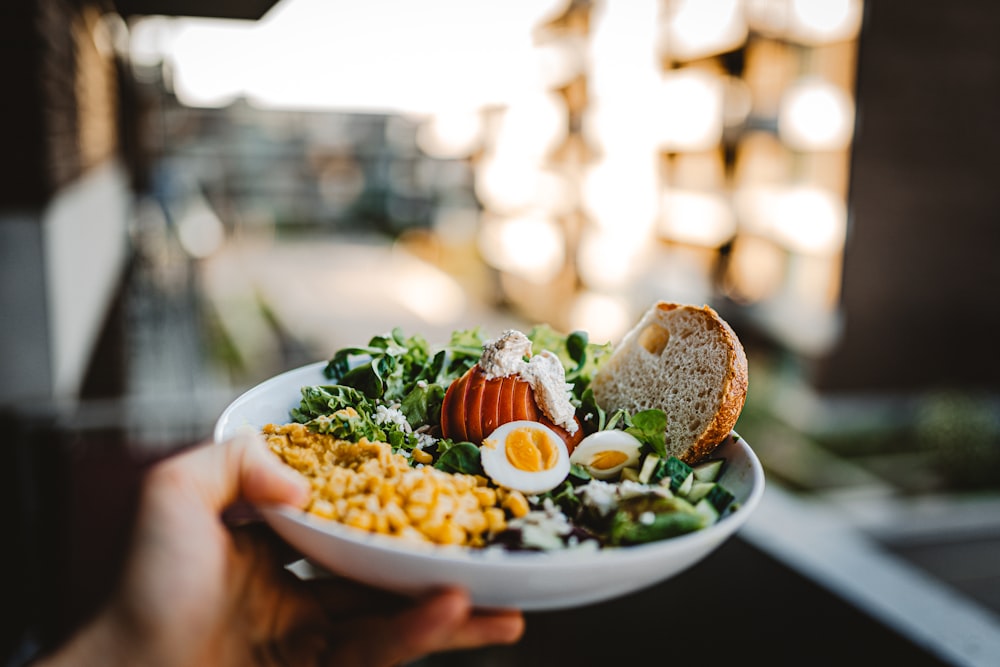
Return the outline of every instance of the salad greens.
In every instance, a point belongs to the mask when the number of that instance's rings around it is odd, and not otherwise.
[[[416,448],[432,456],[434,467],[447,472],[484,475],[479,447],[474,443],[441,438],[441,408],[448,386],[479,362],[486,341],[479,328],[455,331],[445,345],[433,348],[421,335],[407,335],[398,327],[387,334],[374,337],[364,346],[343,348],[335,353],[322,371],[330,384],[302,387],[300,405],[290,412],[291,420],[343,440],[358,441],[362,438],[389,443],[393,450],[409,457]],[[632,471],[635,482],[656,486],[654,491],[622,498],[611,515],[600,515],[585,506],[586,491],[606,483],[594,480],[583,466],[573,464],[566,480],[559,487],[530,500],[536,507],[556,507],[578,525],[577,534],[611,546],[641,543],[699,529],[714,520],[733,503],[733,495],[715,481],[721,468],[715,460],[713,467],[696,470],[665,452],[666,415],[660,410],[645,410],[631,414],[621,409],[609,415],[597,404],[590,386],[592,379],[612,352],[611,344],[591,344],[586,333],[578,331],[563,335],[547,325],[537,325],[528,334],[534,355],[545,349],[555,354],[563,364],[573,406],[585,432],[619,428],[639,440],[644,461],[642,472]],[[532,548],[514,541],[513,548]]]
[[[398,327],[387,334],[373,337],[366,346],[340,348],[329,361],[323,371],[332,384],[302,389],[301,405],[290,414],[294,421],[315,426],[318,431],[351,440],[365,438],[388,442],[395,449],[407,452],[418,446],[434,455],[436,467],[449,472],[482,474],[478,447],[471,443],[459,443],[436,437],[446,388],[479,361],[486,340],[479,328],[454,331],[447,345],[433,349],[421,335],[407,335]],[[610,355],[611,345],[590,343],[587,334],[579,331],[564,335],[545,325],[538,325],[527,334],[533,345],[533,351],[549,350],[558,356],[565,367],[567,382],[573,385],[572,402],[581,406],[581,396],[601,364]],[[352,408],[359,414],[350,418],[334,415],[345,408]]]

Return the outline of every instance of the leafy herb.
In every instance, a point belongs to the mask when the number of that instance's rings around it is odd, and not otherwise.
[[[362,437],[374,441],[384,441],[388,439],[388,434],[377,424],[373,421],[368,413],[350,408],[337,411],[329,415],[321,415],[306,423],[309,428],[319,433],[329,434],[338,439],[354,441],[359,441]]]
[[[583,425],[594,431],[605,429],[606,419],[606,413],[597,403],[592,390],[588,387],[581,395],[580,405],[577,409],[577,416]]]
[[[292,409],[290,415],[294,422],[306,423],[317,417],[329,415],[339,410],[361,406],[365,410],[370,403],[363,393],[351,387],[340,385],[325,385],[321,386],[309,386],[301,388],[301,398],[299,407]]]
[[[400,410],[409,423],[414,425],[437,424],[440,420],[441,407],[446,390],[441,384],[417,384],[403,399],[400,405]]]
[[[434,467],[447,472],[480,475],[485,474],[482,468],[479,449],[475,444],[465,441],[455,442],[443,439],[437,442],[437,449],[438,455],[434,463]]]
[[[424,337],[418,335],[406,336],[400,328],[395,328],[390,334],[372,337],[367,346],[344,348],[336,352],[324,369],[325,377],[338,384],[354,387],[373,399],[380,399],[388,403],[402,400],[421,382],[446,386],[476,362],[481,352],[482,340],[477,328],[453,333],[450,344],[433,352]]]
[[[572,387],[573,398],[579,403],[597,371],[613,350],[611,343],[599,344],[590,343],[588,333],[581,331],[576,331],[566,335],[561,334],[548,325],[536,325],[527,336],[532,342],[533,354],[546,349],[559,357],[566,371],[566,380]]]
[[[582,511],[582,501],[575,491],[575,487],[571,481],[567,480],[560,486],[540,496],[542,498],[551,498],[554,503],[569,517],[574,517],[580,515]],[[591,477],[584,471],[588,479]]]
[[[628,420],[631,424],[624,430],[632,435],[659,456],[666,457],[665,435],[667,426],[667,418],[663,411],[656,409],[650,409],[636,413]]]

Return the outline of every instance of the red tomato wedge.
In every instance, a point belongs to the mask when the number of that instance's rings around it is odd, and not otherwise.
[[[500,421],[500,412],[501,392],[505,378],[495,378],[485,381],[482,402],[482,406],[480,411],[482,422],[481,437],[486,437],[503,422]]]
[[[533,388],[528,382],[515,375],[487,380],[477,364],[451,384],[445,394],[441,412],[442,436],[458,441],[466,440],[478,445],[498,427],[508,422],[522,420],[540,422],[555,431],[565,442],[570,454],[583,437],[583,430],[577,419],[578,429],[572,434],[555,424],[542,413],[535,400]]]
[[[519,379],[515,379],[512,420],[521,420],[538,421],[539,411],[534,397],[534,393],[533,389],[529,383]]]
[[[457,441],[462,441],[467,439],[465,424],[465,397],[471,371],[451,383],[447,390],[442,404],[441,417],[442,433],[444,437]]]
[[[465,428],[467,439],[472,442],[477,444],[481,442],[483,437],[483,397],[486,381],[485,375],[479,370],[478,366],[474,366],[466,375],[467,381],[467,388],[465,394]]]
[[[555,424],[544,415],[539,418],[540,422],[554,431],[565,442],[569,454],[572,454],[575,448],[584,437],[583,429],[578,418],[574,417],[577,427],[576,431],[571,434],[568,430],[561,426]]]
[[[498,426],[514,420],[514,388],[519,379],[513,376],[502,377],[500,392],[498,398]]]

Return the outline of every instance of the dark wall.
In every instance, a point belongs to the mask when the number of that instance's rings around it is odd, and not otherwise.
[[[844,337],[841,344],[821,368],[816,382],[822,390],[905,390],[948,386],[998,389],[1000,365],[997,343],[1000,329],[1000,126],[1000,3],[987,0],[893,2],[868,0],[866,22],[859,41],[858,118],[849,199],[852,218],[847,242],[843,284]]]
[[[57,0],[12,0],[0,4],[0,60],[6,65],[0,69],[0,90],[4,90],[4,101],[0,108],[0,208],[33,208],[44,204],[58,188],[71,182],[80,172],[74,78],[76,73],[73,42],[70,28],[74,9],[70,3]]]

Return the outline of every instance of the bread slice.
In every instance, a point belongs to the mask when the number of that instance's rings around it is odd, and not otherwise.
[[[597,404],[609,413],[623,407],[632,413],[647,409],[661,409],[667,416],[666,452],[692,464],[707,458],[732,430],[742,410],[748,388],[748,371],[745,351],[731,327],[710,306],[699,307],[659,301],[646,312],[615,348],[611,356],[595,375],[591,385]]]

